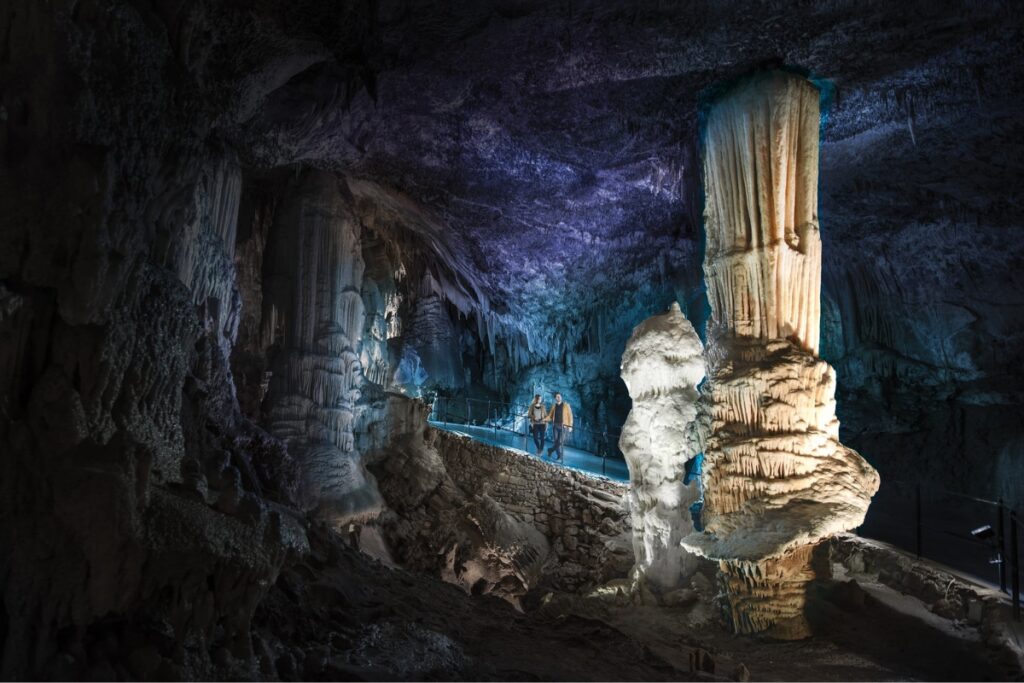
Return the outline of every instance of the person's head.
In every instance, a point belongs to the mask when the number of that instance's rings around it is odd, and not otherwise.
[[[557,403],[561,403],[562,401],[562,396],[560,392],[556,392],[554,396],[555,402]]]
[[[540,404],[541,402],[541,396],[540,394],[536,394],[534,398],[534,403],[536,404]]]

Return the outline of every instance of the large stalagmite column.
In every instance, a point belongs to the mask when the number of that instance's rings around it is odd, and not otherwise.
[[[353,431],[357,401],[363,381],[359,354],[365,319],[361,292],[364,266],[360,241],[360,226],[351,209],[351,196],[336,176],[323,172],[309,172],[303,177],[276,218],[267,251],[270,262],[265,276],[264,335],[277,348],[268,400],[270,412],[270,431],[285,441],[301,467],[303,505],[322,518],[339,524],[378,513],[382,502],[371,474],[366,470],[356,446]]]
[[[810,635],[804,613],[807,584],[819,574],[812,551],[821,540],[859,525],[879,484],[877,473],[858,454],[839,443],[834,397],[835,371],[818,357],[821,250],[817,212],[819,125],[819,91],[803,76],[775,70],[752,76],[721,96],[710,108],[703,138],[707,245],[704,267],[712,313],[708,328],[708,381],[703,388],[708,430],[704,464],[704,533],[690,535],[682,542],[687,549],[718,561],[727,598],[726,618],[736,632],[766,632],[777,637],[796,638]]]
[[[681,547],[680,540],[693,530],[689,508],[700,496],[696,481],[684,484],[685,464],[701,450],[697,428],[697,387],[704,377],[703,348],[699,338],[676,302],[667,313],[653,316],[637,325],[626,345],[621,364],[621,376],[628,388],[633,404],[619,441],[630,472],[629,504],[632,520],[636,578],[661,594],[678,587],[696,568],[696,559]]]

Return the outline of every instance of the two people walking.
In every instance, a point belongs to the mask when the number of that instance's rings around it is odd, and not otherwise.
[[[573,419],[572,410],[568,403],[563,401],[561,394],[556,392],[554,396],[555,402],[548,411],[539,394],[535,395],[534,400],[529,409],[528,416],[530,420],[533,438],[537,450],[536,454],[540,456],[543,450],[547,423],[552,423],[552,436],[553,446],[547,449],[547,456],[551,457],[554,452],[558,454],[552,460],[561,461],[564,455],[564,445],[573,427]]]

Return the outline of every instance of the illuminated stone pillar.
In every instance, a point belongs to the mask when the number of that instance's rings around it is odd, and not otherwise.
[[[817,213],[819,126],[819,90],[804,77],[781,70],[753,75],[718,98],[709,110],[703,137],[707,244],[704,267],[712,313],[708,326],[708,380],[702,389],[708,431],[704,462],[704,533],[689,535],[682,544],[691,551],[719,561],[727,603],[725,617],[736,633],[766,632],[778,638],[798,638],[810,635],[804,614],[807,584],[822,572],[814,563],[814,546],[825,538],[859,526],[879,482],[877,473],[858,454],[839,443],[834,394],[834,369],[818,357],[821,250]]]
[[[299,464],[301,477],[300,503],[319,518],[341,527],[352,521],[374,517],[383,508],[379,492],[356,447],[354,431],[360,388],[364,383],[360,361],[360,346],[365,324],[364,306],[361,294],[364,266],[360,241],[360,226],[351,209],[351,197],[335,175],[319,171],[306,173],[296,185],[275,219],[267,252],[269,261],[265,281],[265,336],[276,349],[268,399],[269,431],[284,441]]]
[[[684,483],[686,463],[700,451],[697,419],[698,385],[704,377],[703,348],[699,338],[676,302],[667,313],[653,316],[637,325],[626,345],[621,364],[621,375],[634,402],[618,441],[630,471],[629,506],[631,512],[636,580],[662,595],[678,587],[696,570],[697,560],[680,546],[682,538],[693,531],[689,508],[700,496],[696,482]]]

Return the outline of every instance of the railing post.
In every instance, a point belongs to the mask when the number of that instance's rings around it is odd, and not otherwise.
[[[1018,540],[1019,533],[1017,516],[1015,510],[1010,510],[1009,514],[1010,518],[1010,548],[1012,593],[1011,597],[1013,602],[1013,617],[1015,621],[1020,621],[1020,570]]]
[[[922,512],[921,489],[920,482],[915,485],[915,541],[916,555],[919,560],[922,558]]]
[[[603,430],[602,434],[600,451],[602,458],[602,475],[606,475],[607,449],[607,432]]]
[[[1000,590],[1005,593],[1007,587],[1006,578],[1006,550],[1005,539],[1004,516],[1005,510],[1003,498],[1001,496],[998,501],[997,514],[998,515],[996,532],[997,536],[996,541],[998,549]]]

